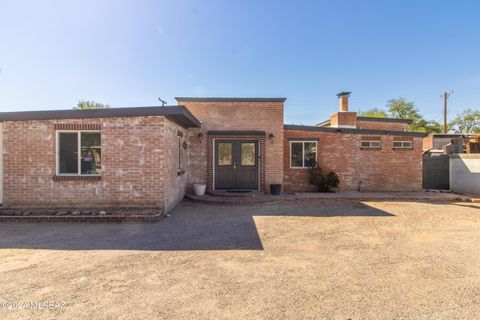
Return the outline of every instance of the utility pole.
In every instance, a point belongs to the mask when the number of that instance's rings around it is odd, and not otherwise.
[[[444,100],[444,133],[447,133],[447,100],[453,93],[453,91],[445,91],[441,96]]]

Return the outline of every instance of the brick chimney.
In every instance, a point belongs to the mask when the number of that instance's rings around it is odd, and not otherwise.
[[[342,112],[348,112],[348,107],[349,97],[351,93],[352,92],[346,92],[344,91],[337,94],[337,96],[339,99],[339,111]]]
[[[356,128],[356,124],[357,114],[356,112],[349,112],[349,97],[351,92],[347,92],[343,91],[336,95],[339,99],[339,112],[335,113],[330,118],[331,122],[330,127]]]

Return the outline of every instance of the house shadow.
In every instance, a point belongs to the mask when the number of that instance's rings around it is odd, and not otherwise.
[[[450,204],[456,206],[469,208],[476,209],[480,209],[480,205],[469,204],[453,203],[454,204]]]
[[[196,204],[189,201],[184,201],[171,211],[169,216],[157,223],[124,223],[118,224],[104,223],[96,224],[74,223],[38,223],[10,222],[0,223],[0,249],[37,249],[60,250],[140,250],[163,251],[202,250],[263,250],[263,246],[254,220],[255,216],[300,217],[391,217],[395,215],[358,202],[350,202],[340,205],[327,205],[317,202],[306,202],[300,203],[288,202],[277,205],[246,207],[234,207]]]

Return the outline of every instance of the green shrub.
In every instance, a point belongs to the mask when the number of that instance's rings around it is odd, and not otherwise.
[[[332,171],[327,174],[323,174],[321,166],[317,163],[312,163],[312,164],[309,170],[310,178],[310,184],[316,186],[319,192],[334,192],[338,187],[340,181],[338,175]]]

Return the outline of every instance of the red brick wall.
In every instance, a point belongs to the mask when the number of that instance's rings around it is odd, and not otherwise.
[[[267,136],[270,134],[274,135],[273,143],[267,140],[265,143],[265,183],[267,190],[270,183],[283,183],[283,102],[247,101],[188,101],[179,99],[178,104],[186,106],[192,113],[196,117],[202,122],[202,128],[190,130],[191,152],[190,154],[191,158],[190,165],[191,177],[190,182],[207,182],[207,154],[208,150],[207,135],[207,131],[212,130],[246,130],[265,131]],[[203,136],[202,142],[198,136],[200,132]]]
[[[348,127],[355,127],[356,125],[357,113],[355,112],[338,112],[333,114],[330,118],[331,122],[330,126],[335,127],[347,126]]]
[[[163,161],[165,180],[165,207],[167,211],[174,207],[178,202],[184,198],[186,192],[189,173],[188,171],[189,161],[189,149],[190,149],[187,130],[169,121],[165,121],[165,149]],[[181,172],[178,171],[178,141],[179,137],[181,142],[180,150]]]
[[[394,150],[392,146],[395,136],[380,135],[382,148],[378,150],[360,149],[361,138],[368,135],[292,130],[286,130],[284,134],[284,145],[285,151],[284,158],[285,174],[284,179],[285,191],[302,191],[313,190],[308,181],[308,169],[290,169],[290,149],[289,138],[318,138],[317,147],[317,159],[327,173],[332,170],[340,176],[340,189],[347,190],[357,190],[360,182],[362,190],[419,190],[422,186],[422,137],[413,137],[413,149],[405,150]],[[407,140],[412,138],[406,136]]]
[[[169,208],[178,198],[183,196],[183,190],[186,178],[177,176],[171,160],[176,144],[171,143],[173,134],[179,127],[162,117],[128,117],[96,119],[4,122],[4,204],[11,206],[143,206],[165,205]],[[55,154],[55,123],[77,123],[102,124],[102,176],[100,180],[76,181],[54,181],[56,163]],[[164,190],[167,185],[168,191]]]
[[[423,148],[424,150],[428,150],[433,149],[433,135],[431,134],[429,135],[423,139]]]
[[[397,131],[407,131],[408,127],[408,124],[404,123],[391,122],[373,121],[363,121],[357,120],[357,128],[362,129],[382,130]]]

